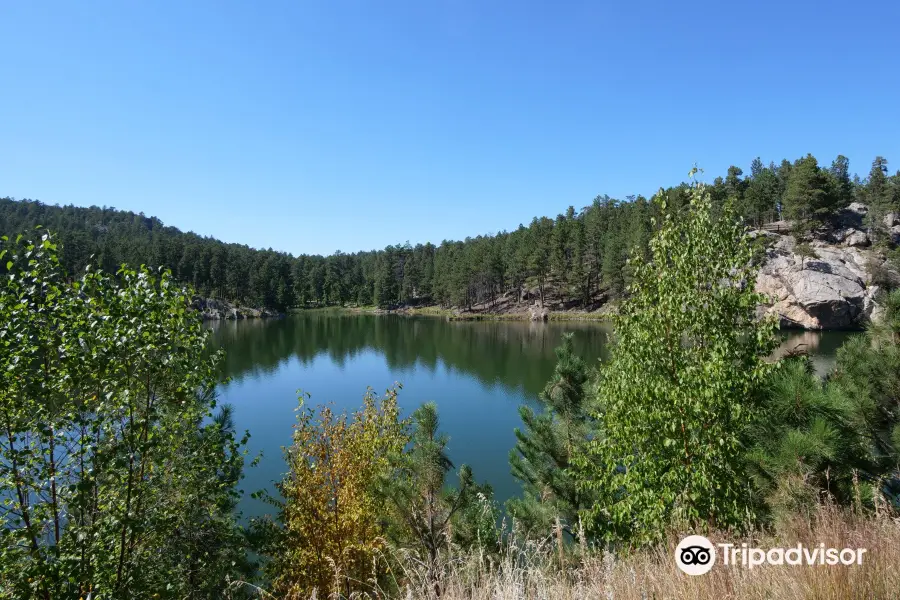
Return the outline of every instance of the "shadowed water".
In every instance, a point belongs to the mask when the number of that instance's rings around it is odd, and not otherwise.
[[[234,405],[236,428],[251,431],[250,458],[262,452],[258,467],[248,467],[242,487],[247,494],[258,489],[272,490],[272,482],[281,478],[284,470],[281,447],[289,444],[299,389],[312,394],[310,404],[333,403],[338,409],[359,407],[367,385],[380,392],[397,382],[404,386],[398,399],[406,417],[422,402],[436,401],[443,429],[450,437],[449,453],[455,464],[469,463],[478,479],[492,484],[499,502],[519,493],[519,485],[509,474],[508,455],[515,442],[514,428],[522,425],[516,408],[523,403],[534,403],[556,364],[553,351],[564,332],[574,331],[574,348],[592,366],[606,356],[609,326],[586,322],[449,322],[442,319],[312,312],[277,320],[211,322],[213,345],[226,350],[223,371],[232,380],[220,388],[220,400]],[[850,333],[792,333],[782,348],[805,344],[821,373],[831,366],[836,349]],[[245,495],[241,508],[246,518],[270,511],[270,507]]]

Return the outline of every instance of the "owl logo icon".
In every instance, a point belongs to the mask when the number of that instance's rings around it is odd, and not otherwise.
[[[684,537],[675,549],[675,560],[677,567],[687,574],[692,575],[701,575],[706,573],[715,565],[716,553],[714,545],[705,537],[696,535]]]

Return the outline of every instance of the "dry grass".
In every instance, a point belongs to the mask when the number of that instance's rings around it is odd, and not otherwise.
[[[560,571],[552,543],[510,550],[496,562],[478,555],[454,557],[445,561],[440,596],[441,600],[598,599],[622,600],[677,599],[708,600],[753,599],[818,600],[900,599],[900,520],[890,516],[860,517],[830,506],[822,506],[811,520],[796,519],[781,526],[777,533],[736,540],[720,534],[709,536],[713,542],[745,542],[762,549],[796,546],[799,541],[809,548],[824,543],[826,547],[867,548],[862,565],[842,566],[763,566],[752,569],[722,565],[721,561],[706,575],[692,577],[682,573],[674,563],[674,549],[682,535],[671,535],[667,544],[619,558],[608,553],[584,552],[581,559],[570,557],[576,564],[564,572]],[[437,599],[433,586],[425,582],[424,569],[408,562],[407,573],[409,583],[400,598]]]
[[[667,543],[620,557],[581,547],[567,549],[566,568],[561,570],[554,540],[523,545],[509,544],[501,557],[472,553],[442,557],[437,583],[424,564],[408,553],[394,552],[392,563],[398,565],[389,578],[397,584],[399,592],[352,593],[351,598],[403,600],[573,600],[591,599],[612,600],[652,600],[675,599],[698,600],[829,600],[900,599],[900,519],[893,515],[860,516],[827,504],[820,507],[810,519],[796,518],[779,526],[776,532],[736,539],[720,533],[708,536],[714,542],[743,543],[763,549],[796,546],[798,542],[807,547],[866,548],[867,552],[862,565],[774,566],[764,565],[753,569],[722,565],[721,556],[708,574],[693,577],[682,573],[675,565],[673,550],[682,536],[673,532]],[[254,595],[263,598],[275,598],[257,587]],[[347,598],[340,595],[314,594],[313,598]]]

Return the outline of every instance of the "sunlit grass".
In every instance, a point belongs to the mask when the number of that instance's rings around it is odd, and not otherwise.
[[[412,552],[389,550],[390,562],[395,564],[392,591],[378,587],[376,592],[353,595],[357,598],[409,600],[557,600],[607,599],[614,600],[831,600],[894,599],[900,592],[900,520],[890,512],[864,516],[824,503],[808,518],[796,517],[779,525],[775,530],[737,538],[721,531],[708,536],[714,543],[727,542],[739,545],[743,542],[762,549],[796,546],[798,542],[809,548],[824,543],[826,547],[867,549],[863,565],[847,565],[734,567],[721,565],[721,558],[708,574],[692,577],[681,572],[674,562],[674,548],[686,532],[671,532],[664,543],[623,556],[587,547],[584,542],[568,546],[561,558],[554,538],[524,544],[507,539],[500,557],[482,552],[449,552],[440,557],[438,581],[429,580],[426,565]],[[274,598],[258,588],[253,593],[261,598]],[[321,599],[340,597],[322,593],[314,596]]]
[[[760,600],[772,598],[790,600],[843,600],[897,598],[900,590],[900,526],[896,519],[885,515],[865,518],[828,506],[822,506],[810,520],[797,519],[783,525],[778,531],[739,539],[720,532],[710,535],[712,542],[746,542],[761,548],[797,546],[798,541],[809,547],[825,542],[826,547],[866,548],[868,552],[862,566],[764,566],[753,569],[718,565],[706,575],[693,577],[682,573],[675,565],[673,550],[682,536],[673,532],[667,543],[626,556],[615,556],[609,553],[581,550],[563,559],[572,565],[562,572],[553,541],[511,548],[496,562],[484,556],[468,555],[446,558],[441,599],[448,600],[586,599],[595,598],[623,600],[669,599],[714,600]],[[407,598],[437,598],[432,590],[423,584],[421,573],[412,568]]]

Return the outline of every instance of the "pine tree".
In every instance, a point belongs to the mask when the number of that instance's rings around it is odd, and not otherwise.
[[[852,202],[853,194],[853,187],[849,167],[849,159],[845,156],[839,154],[833,162],[829,171],[834,189],[835,199],[838,208],[843,208]]]
[[[824,491],[837,501],[848,504],[854,500],[855,473],[873,473],[864,432],[853,414],[853,405],[848,396],[832,385],[827,385],[814,373],[811,362],[804,356],[786,358],[773,374],[768,384],[765,403],[757,410],[757,418],[748,435],[748,468],[756,489],[760,493],[763,505],[756,508],[764,515],[770,515],[776,518],[793,516],[799,513],[809,517],[821,500]]]
[[[627,225],[624,221],[625,216],[622,210],[614,212],[608,226],[607,233],[605,237],[602,252],[601,278],[604,286],[610,295],[618,297],[623,293],[625,287],[623,273],[628,253],[624,230]]]
[[[492,500],[493,494],[489,486],[476,484],[471,468],[463,464],[458,471],[458,487],[448,488],[446,478],[454,466],[447,455],[448,437],[440,432],[437,408],[434,403],[425,403],[412,413],[412,430],[408,451],[393,456],[393,464],[388,476],[382,480],[381,493],[387,500],[387,535],[396,545],[417,551],[428,568],[428,578],[433,585],[439,586],[437,569],[440,555],[454,542],[461,545],[489,547],[496,542],[495,522],[497,514]]]
[[[832,215],[836,207],[835,197],[829,187],[827,178],[818,166],[816,159],[810,154],[796,162],[790,174],[783,198],[783,203],[786,217],[794,221],[795,232],[802,235],[809,232]]]
[[[784,197],[793,167],[792,163],[788,159],[783,159],[779,166],[775,170],[776,177],[778,182],[778,200],[777,200],[779,219],[786,219],[787,215],[785,214]]]
[[[559,293],[563,296],[567,296],[566,284],[571,265],[571,255],[569,250],[570,244],[570,222],[563,214],[557,216],[552,232],[551,239],[551,268],[555,275],[555,279],[560,285]]]
[[[529,267],[531,271],[537,278],[541,303],[543,307],[545,300],[545,288],[551,265],[551,256],[552,250],[551,239],[553,232],[553,221],[545,217],[540,219],[534,218],[529,229],[530,244]]]
[[[900,474],[897,469],[900,464],[900,291],[895,291],[884,298],[885,315],[879,324],[871,324],[865,335],[855,336],[844,343],[838,352],[835,367],[829,379],[829,384],[839,388],[845,397],[851,402],[855,421],[862,424],[868,436],[873,460],[877,466],[867,479],[873,482],[883,477],[885,486],[883,490],[895,506],[900,506]]]
[[[625,262],[622,269],[622,282],[625,287],[630,286],[634,275],[634,264],[631,259],[637,257],[645,257],[647,252],[649,240],[651,236],[651,206],[642,195],[636,198],[632,198],[628,206],[627,216],[628,220],[628,228],[626,236],[624,249],[628,258]]]
[[[574,290],[582,306],[586,306],[591,299],[592,285],[593,258],[590,253],[590,249],[587,242],[583,214],[570,220],[569,251],[572,257],[572,265],[569,271],[564,275],[569,286]]]
[[[374,286],[373,300],[375,305],[383,308],[391,306],[397,301],[399,284],[395,275],[395,252],[393,247],[389,246],[377,259]]]
[[[733,201],[736,206],[742,206],[744,193],[747,184],[746,180],[742,179],[743,173],[741,168],[732,165],[728,169],[724,183],[727,195]]]
[[[805,268],[805,263],[808,258],[818,258],[814,248],[809,244],[805,242],[796,244],[793,253],[801,257],[801,270]]]
[[[885,158],[878,156],[873,161],[865,187],[865,193],[866,199],[871,208],[883,204],[886,195],[888,164]]]
[[[747,187],[744,197],[744,217],[754,225],[758,226],[770,221],[776,220],[778,216],[778,204],[780,196],[778,179],[775,172],[774,165],[769,167],[763,167],[762,163],[757,157],[752,164],[751,171],[752,175]]]
[[[517,230],[508,235],[505,241],[503,250],[504,254],[505,278],[511,288],[516,294],[516,300],[521,301],[523,288],[527,274],[527,266],[528,262],[527,255],[528,250],[526,241],[528,232],[521,224]]]
[[[544,410],[538,414],[528,406],[520,406],[519,411],[526,430],[515,429],[516,445],[509,455],[513,475],[523,483],[523,497],[511,499],[507,504],[508,512],[527,535],[546,536],[556,527],[561,527],[572,536],[578,523],[578,512],[589,506],[588,495],[578,489],[575,481],[568,471],[573,454],[586,443],[590,427],[586,398],[587,369],[583,360],[574,353],[571,333],[567,333],[556,350],[557,362],[553,376],[539,396]]]
[[[894,189],[891,179],[887,176],[888,168],[887,160],[879,156],[874,159],[868,178],[862,192],[863,198],[869,209],[866,219],[870,229],[870,235],[876,243],[886,244],[890,238],[887,224],[883,221],[889,212],[900,210],[899,198],[895,198]]]

